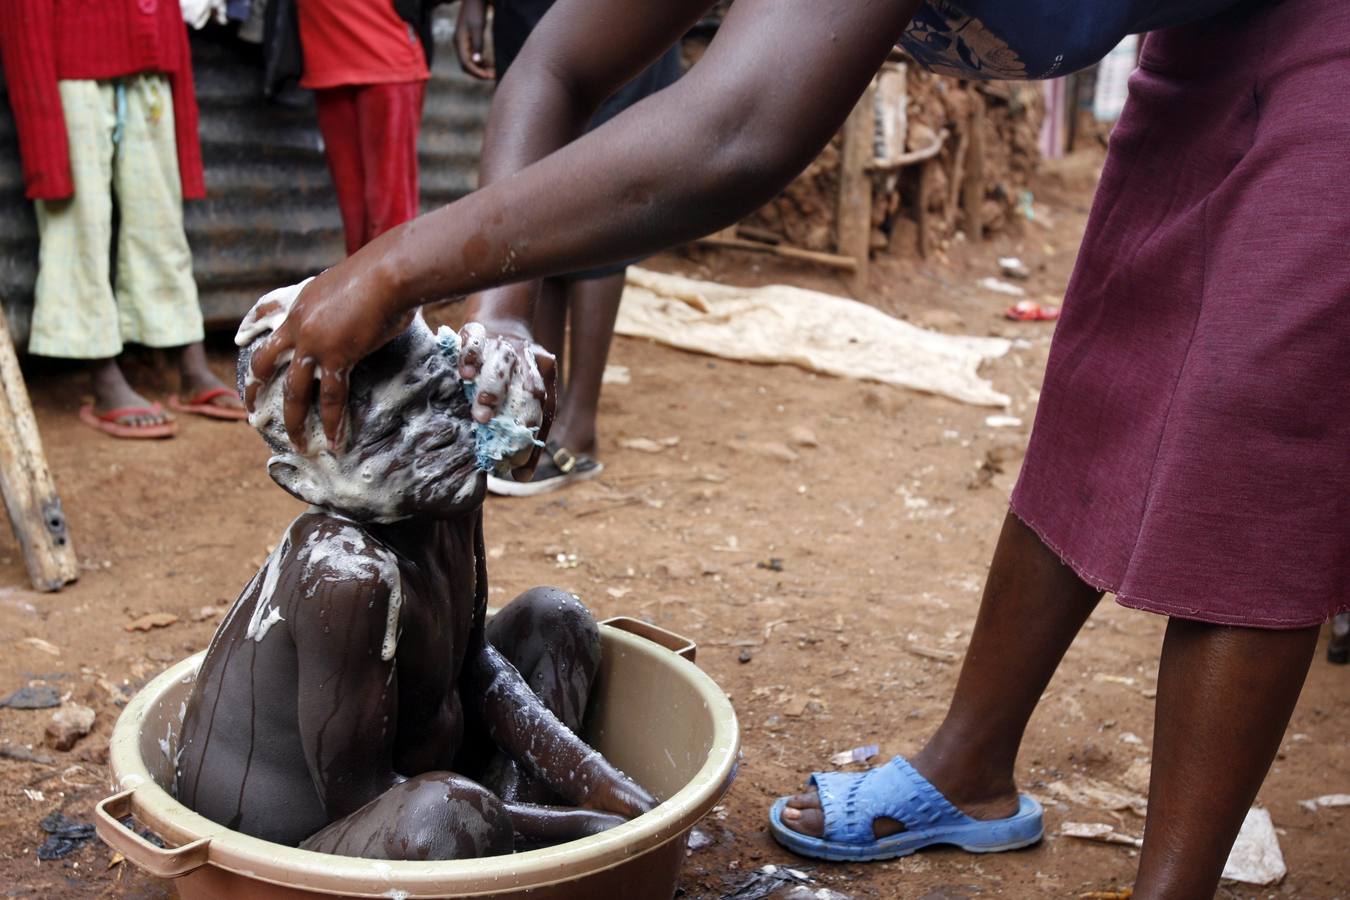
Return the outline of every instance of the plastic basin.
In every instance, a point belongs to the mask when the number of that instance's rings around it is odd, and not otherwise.
[[[317,853],[279,845],[234,832],[178,803],[168,791],[182,713],[203,654],[188,658],[159,675],[130,701],[115,725],[109,750],[116,792],[96,805],[96,829],[105,842],[151,874],[172,880],[184,900],[225,900],[340,896],[400,898],[463,897],[520,898],[671,898],[676,888],[689,830],[725,795],[736,772],[740,731],[729,699],[693,662],[693,643],[637,620],[618,618],[602,623],[602,664],[588,716],[586,740],[663,801],[655,810],[602,834],[550,848],[490,858],[452,861],[382,861]],[[168,846],[159,849],[117,822],[128,814],[160,836]]]

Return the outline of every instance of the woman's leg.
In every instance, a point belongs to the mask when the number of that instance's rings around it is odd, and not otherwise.
[[[567,303],[570,324],[569,351],[571,362],[565,390],[559,392],[557,414],[550,434],[557,443],[575,452],[592,453],[596,446],[596,422],[603,377],[625,281],[623,271],[600,278],[567,281]]]
[[[1014,513],[1008,513],[996,548],[979,613],[947,716],[933,737],[910,763],[954,804],[974,818],[1002,818],[1016,813],[1018,806],[1013,770],[1025,727],[1061,659],[1101,597],[1101,592],[1083,582]],[[798,832],[818,837],[823,834],[823,817],[814,790],[794,797],[783,813],[784,823]],[[899,824],[882,818],[873,825],[878,837],[904,830]]]
[[[1139,900],[1213,897],[1230,848],[1267,772],[1296,703],[1317,644],[1319,628],[1279,631],[1220,626],[1174,619],[1168,625],[1162,653],[1155,718],[1154,756],[1143,848],[1134,896]]]

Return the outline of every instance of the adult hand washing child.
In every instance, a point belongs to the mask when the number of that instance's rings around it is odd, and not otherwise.
[[[1033,433],[947,718],[919,753],[863,773],[818,773],[807,792],[774,803],[768,825],[776,840],[801,855],[856,860],[896,857],[938,843],[982,853],[1031,845],[1044,833],[1040,806],[1016,790],[1015,763],[1025,729],[1047,683],[1106,589],[1125,604],[1169,616],[1160,664],[1148,815],[1134,896],[1139,899],[1212,897],[1233,841],[1279,747],[1317,642],[1319,625],[1346,605],[1350,429],[1341,398],[1350,382],[1350,262],[1343,237],[1350,229],[1350,5],[1341,0],[736,0],[706,53],[684,78],[580,137],[601,102],[667,50],[707,10],[709,0],[559,0],[532,33],[497,91],[483,152],[510,158],[514,174],[384,235],[310,284],[255,368],[268,379],[285,352],[300,361],[288,377],[285,424],[299,435],[321,371],[320,405],[330,437],[336,434],[347,395],[345,372],[401,329],[421,302],[616,262],[701,236],[733,223],[778,192],[835,134],[897,41],[927,67],[968,78],[1046,78],[1093,64],[1130,32],[1150,31],[1111,148],[1050,355]],[[530,292],[500,292],[470,312],[489,336],[528,364]],[[481,386],[479,418],[506,398],[496,383]]]
[[[543,377],[529,361],[508,367],[509,350],[477,329],[465,329],[476,348],[479,376],[490,373],[509,413],[538,424],[472,420],[460,338],[447,328],[433,334],[418,314],[381,349],[353,366],[343,382],[351,397],[341,444],[327,442],[315,415],[291,430],[281,417],[291,363],[278,359],[274,378],[254,382],[248,363],[283,320],[300,285],[265,297],[240,327],[240,387],[249,382],[254,424],[273,451],[267,471],[279,485],[311,507],[295,520],[223,621],[208,650],[184,714],[173,788],[179,800],[212,820],[255,837],[322,852],[382,859],[453,859],[499,854],[595,834],[654,807],[655,799],[577,737],[600,661],[599,629],[582,603],[570,593],[544,586],[527,591],[486,622],[488,590],[481,513],[486,471],[529,454],[542,421],[541,403],[520,385]],[[287,430],[309,440],[304,451]]]

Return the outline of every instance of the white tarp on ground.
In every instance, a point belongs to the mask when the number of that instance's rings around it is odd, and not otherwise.
[[[826,374],[877,381],[940,395],[975,405],[1006,406],[1010,400],[977,372],[982,362],[1008,353],[1011,341],[999,338],[948,335],[921,329],[856,301],[781,284],[755,288],[729,286],[630,267],[616,329],[618,334],[648,338],[686,350],[759,363],[786,363]]]

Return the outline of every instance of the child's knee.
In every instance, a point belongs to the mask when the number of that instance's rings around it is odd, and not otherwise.
[[[598,654],[599,642],[599,632],[597,623],[588,608],[574,594],[556,587],[541,586],[530,589],[521,594],[502,614],[518,606],[524,618],[528,618],[530,629],[545,637],[567,634],[585,646],[594,645]]]
[[[407,859],[465,859],[508,853],[513,850],[513,831],[511,821],[502,802],[484,787],[468,779],[449,773],[441,772],[422,775],[408,781],[395,790],[402,789],[400,840]]]

